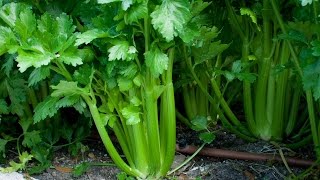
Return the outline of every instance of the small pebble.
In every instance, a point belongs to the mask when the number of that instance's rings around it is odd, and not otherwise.
[[[91,159],[95,159],[95,155],[92,153],[88,153],[88,157],[93,158]]]

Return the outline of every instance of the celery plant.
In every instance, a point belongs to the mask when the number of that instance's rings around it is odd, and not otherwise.
[[[312,136],[315,148],[316,154],[318,159],[320,158],[320,154],[319,147],[320,143],[319,138],[319,117],[317,113],[316,114],[316,109],[319,108],[319,93],[318,78],[319,51],[319,37],[320,37],[318,29],[319,19],[319,13],[318,11],[320,3],[316,1],[301,1],[302,7],[297,8],[301,11],[305,11],[309,9],[307,19],[313,23],[293,23],[289,24],[291,28],[299,32],[299,38],[292,36],[285,25],[283,18],[279,12],[279,8],[277,3],[273,0],[271,1],[272,7],[275,13],[277,21],[279,24],[282,32],[288,37],[295,37],[291,39],[298,42],[302,42],[305,44],[298,46],[294,47],[290,42],[288,43],[293,57],[294,63],[299,75],[302,79],[303,87],[305,91],[307,103],[309,119],[310,123]],[[301,21],[302,20],[306,20],[298,16],[297,19]]]
[[[116,1],[98,0],[98,4],[92,1],[84,1],[76,5],[70,12],[73,16],[73,20],[69,15],[59,12],[46,12],[39,16],[34,14],[30,8],[20,8],[20,4],[11,3],[7,4],[8,10],[4,21],[9,23],[11,27],[0,27],[4,30],[0,37],[8,52],[17,54],[16,63],[17,61],[20,72],[24,72],[33,67],[40,72],[40,79],[48,79],[52,77],[41,73],[43,69],[47,69],[55,75],[52,85],[53,93],[36,107],[33,119],[37,123],[48,117],[53,117],[59,108],[72,106],[82,113],[87,106],[107,151],[118,167],[128,174],[140,178],[158,178],[166,175],[173,161],[175,150],[175,107],[172,74],[176,48],[175,41],[180,38],[185,42],[191,41],[195,35],[196,29],[187,26],[191,17],[191,6],[187,0],[143,1]],[[109,135],[111,128],[115,133],[121,148],[121,152],[116,149]],[[45,4],[37,4],[37,8],[41,13],[45,9],[50,9],[50,1]],[[21,30],[20,39],[11,46],[11,39],[16,39],[15,29]],[[120,156],[123,152],[125,159]]]
[[[261,5],[263,10],[261,14],[262,25],[258,24],[257,17],[254,12],[247,8],[240,8],[241,16],[237,15],[234,8],[231,5],[229,1],[225,1],[230,18],[230,22],[234,29],[239,35],[242,41],[242,63],[253,63],[252,59],[256,59],[257,67],[247,67],[244,71],[249,72],[256,71],[258,75],[258,79],[254,85],[247,80],[244,80],[243,85],[244,109],[249,130],[257,137],[267,141],[271,139],[280,141],[287,137],[292,136],[297,124],[303,124],[305,120],[303,116],[299,121],[298,117],[301,94],[301,89],[297,83],[299,79],[294,70],[290,68],[290,59],[293,55],[291,51],[291,45],[281,36],[275,38],[279,30],[279,24],[272,16],[273,12],[270,1],[262,0]],[[301,131],[299,135],[304,135],[305,131]],[[306,129],[305,125],[302,129]]]
[[[180,79],[176,86],[182,85],[182,102],[183,100],[185,110],[180,112],[184,112],[185,116],[181,113],[176,114],[179,119],[183,120],[186,124],[192,128],[197,121],[203,121],[204,118],[215,122],[218,118],[230,130],[240,136],[248,140],[253,140],[253,139],[232,111],[230,107],[230,103],[237,94],[237,89],[233,89],[232,93],[228,93],[228,90],[230,81],[227,77],[227,81],[220,76],[228,72],[223,71],[229,64],[229,59],[233,59],[221,53],[229,47],[229,44],[224,44],[214,39],[221,33],[218,28],[212,25],[212,22],[207,19],[211,13],[218,16],[214,21],[220,23],[225,19],[224,14],[226,13],[221,13],[223,7],[217,12],[210,12],[209,5],[216,6],[216,2],[209,3],[205,3],[199,7],[203,8],[199,11],[194,11],[192,21],[198,28],[197,36],[193,42],[181,44],[178,49],[180,69],[183,69],[183,73],[178,71]],[[253,75],[235,70],[233,73],[228,73],[230,77],[244,78],[245,76],[252,77]],[[201,13],[203,10],[207,13]],[[230,95],[227,98],[226,94]],[[214,8],[215,10],[220,8]]]
[[[208,10],[211,3],[204,3],[200,4],[194,3],[194,6],[199,6],[199,10],[192,12],[192,17],[190,23],[199,29],[194,40],[188,43],[180,43],[176,59],[179,60],[176,64],[178,69],[182,69],[180,71],[176,71],[176,76],[179,78],[175,88],[181,88],[177,90],[177,95],[181,94],[181,100],[183,103],[182,107],[178,108],[177,117],[190,127],[192,127],[192,121],[197,121],[197,118],[207,118],[210,122],[215,124],[217,120],[217,114],[214,107],[216,103],[210,103],[207,96],[198,85],[189,69],[187,62],[189,58],[192,59],[193,66],[192,71],[194,70],[199,78],[201,85],[207,93],[212,94],[209,77],[207,76],[208,72],[211,73],[215,69],[221,69],[222,60],[221,53],[228,48],[229,44],[223,44],[219,41],[214,41],[219,34],[218,29],[210,23],[207,18],[210,15],[205,11]]]
[[[33,113],[49,95],[49,83],[54,82],[43,80],[48,77],[58,77],[58,75],[50,72],[50,68],[55,69],[59,68],[55,66],[42,66],[32,70],[19,73],[17,66],[18,59],[22,58],[25,62],[29,62],[33,60],[37,61],[41,64],[46,56],[38,56],[39,59],[32,59],[31,55],[33,51],[46,53],[43,48],[45,40],[51,41],[48,32],[35,32],[36,26],[36,19],[29,5],[20,3],[7,3],[0,8],[0,45],[1,65],[2,69],[0,77],[1,103],[1,113],[5,119],[10,119],[1,122],[1,139],[0,152],[4,151],[7,144],[16,140],[18,154],[21,155],[21,149],[28,150],[34,157],[38,161],[37,165],[28,170],[31,174],[42,171],[51,166],[50,157],[54,149],[68,145],[60,145],[62,138],[67,142],[74,155],[80,148],[82,144],[80,142],[89,132],[90,122],[79,122],[77,125],[71,124],[58,112],[59,107],[64,107],[66,102],[62,101],[49,113],[53,113],[52,118],[42,118],[46,120],[33,125]],[[22,127],[12,130],[12,124],[18,124]],[[42,16],[48,18],[48,14]],[[37,24],[41,27],[41,21]],[[8,129],[6,123],[10,124]],[[42,31],[46,27],[42,26]]]

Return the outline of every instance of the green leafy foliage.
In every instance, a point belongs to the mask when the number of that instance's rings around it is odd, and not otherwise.
[[[33,86],[37,84],[39,82],[45,79],[50,76],[50,70],[49,66],[41,66],[41,67],[34,69],[31,73],[28,80],[28,86]]]
[[[35,146],[35,145],[40,143],[42,139],[41,139],[40,135],[40,131],[32,131],[24,133],[24,141],[23,139],[22,144],[23,146],[31,148],[31,147]]]
[[[24,170],[26,168],[26,164],[34,157],[26,152],[23,152],[19,157],[20,162],[19,163],[13,162],[15,161],[10,161],[9,164],[10,166],[6,168],[0,168],[0,172],[7,173],[9,173],[20,170]]]
[[[2,156],[5,157],[5,149],[6,145],[8,142],[8,140],[2,139],[0,139],[0,153],[2,153]]]
[[[13,27],[14,27],[15,23],[18,18],[21,11],[26,10],[31,8],[26,5],[21,3],[8,3],[1,7],[0,13],[0,17],[8,26]]]
[[[9,108],[10,112],[18,115],[22,115],[24,114],[23,109],[23,103],[26,102],[27,98],[27,92],[26,84],[25,80],[17,76],[14,76],[10,78],[7,78],[4,82],[5,89],[9,98],[11,103],[9,106]]]
[[[93,29],[89,30],[83,33],[77,35],[77,37],[75,45],[78,46],[84,44],[88,44],[95,39],[99,38],[103,38],[108,37],[108,33],[105,32],[99,29]]]
[[[250,17],[251,21],[256,25],[258,30],[260,31],[261,30],[257,23],[257,18],[255,13],[251,10],[247,8],[241,8],[240,10],[240,14],[242,15],[246,15]]]
[[[301,61],[302,59],[303,71],[303,78],[302,76],[303,88],[306,90],[312,90],[314,99],[318,100],[320,97],[320,80],[319,82],[320,76],[319,70],[320,68],[320,58],[319,60],[320,54],[320,45],[319,41],[315,41],[311,42],[312,47],[309,49],[305,49],[301,51],[300,55]]]
[[[246,64],[241,62],[241,60],[236,60],[232,65],[231,73],[230,71],[222,71],[220,70],[216,71],[216,75],[223,74],[226,78],[229,81],[233,81],[231,80],[237,79],[241,81],[243,81],[245,80],[251,83],[252,83],[256,80],[257,76],[255,73],[250,73],[244,72],[245,68],[247,68],[248,64],[247,66]]]
[[[211,60],[224,51],[231,45],[227,44],[222,44],[221,41],[213,41],[219,34],[218,29],[215,27],[209,28],[204,26],[200,28],[200,36],[196,37],[193,42],[192,53],[195,59],[194,67],[205,62],[206,61]]]
[[[125,78],[121,78],[121,77],[117,79],[118,87],[119,85],[119,90],[123,92],[126,91],[131,90],[129,89],[133,88],[133,81],[131,79]]]
[[[18,62],[18,66],[20,71],[23,72],[29,67],[33,66],[37,68],[38,68],[44,65],[48,65],[53,58],[56,57],[51,54],[43,51],[43,53],[26,53],[25,51],[21,51],[20,50],[19,55],[16,60]]]
[[[25,9],[19,14],[19,18],[16,19],[14,30],[19,34],[23,41],[26,41],[30,34],[32,34],[36,29],[36,21],[35,16],[31,10],[32,9]]]
[[[13,53],[17,50],[18,46],[17,42],[15,38],[14,32],[9,28],[0,26],[0,55],[1,55],[7,52]]]
[[[78,177],[85,173],[90,167],[91,166],[90,163],[86,162],[83,162],[79,164],[74,167],[72,172],[73,176]]]
[[[4,99],[0,99],[0,114],[8,114],[9,112],[9,108],[6,101]]]
[[[183,32],[184,26],[187,23],[191,17],[190,6],[187,0],[164,0],[161,5],[157,6],[150,16],[152,17],[152,23],[155,29],[159,31],[162,35],[168,42],[173,40],[173,38],[179,35],[179,33]]]
[[[80,67],[79,69],[75,71],[73,75],[76,81],[80,84],[84,85],[88,85],[90,83],[91,79],[90,77],[91,77],[93,72],[93,68],[91,67],[87,64],[84,64],[86,65]]]
[[[128,176],[125,172],[121,172],[117,174],[117,180],[133,180],[135,179],[131,176]]]
[[[122,3],[122,8],[123,10],[127,10],[133,3],[133,0],[98,0],[97,2],[101,4],[106,4],[114,2],[122,2],[121,5]]]
[[[1,54],[7,51],[13,53],[18,51],[18,55],[16,59],[20,71],[23,72],[31,66],[38,68],[44,65],[48,65],[52,61],[56,60],[68,64],[75,66],[82,64],[82,60],[79,54],[79,52],[74,45],[76,38],[75,32],[75,27],[70,17],[63,13],[57,17],[53,17],[47,13],[43,14],[40,19],[36,19],[36,17],[29,8],[19,11],[21,4],[10,3],[4,7],[9,7],[10,11],[6,11],[11,22],[16,24],[10,24],[11,28],[3,27],[0,36],[2,48],[0,50]],[[18,39],[18,41],[21,46],[17,47],[14,39]],[[19,39],[15,37],[19,35]]]
[[[288,34],[290,36],[291,36],[290,33],[293,32],[292,36],[293,35],[298,35],[293,37],[296,37],[292,39],[300,39],[304,40],[305,37],[308,41],[312,40],[313,36],[318,34],[316,33],[319,32],[320,28],[320,27],[318,24],[314,24],[309,21],[297,21],[293,22],[289,22],[288,24],[290,28]]]
[[[129,125],[133,125],[138,123],[142,120],[140,118],[141,111],[140,113],[140,108],[136,106],[130,106],[132,105],[125,107],[121,110],[121,112],[122,114],[126,120],[126,124]]]
[[[308,42],[306,36],[305,37],[304,33],[301,32],[296,30],[291,30],[286,34],[282,34],[278,35],[279,40],[280,39],[289,40],[302,43],[307,44],[308,44]]]
[[[312,4],[313,0],[299,0],[301,1],[301,5],[304,6],[309,5],[307,4]]]
[[[4,71],[7,77],[9,77],[11,72],[13,71],[14,65],[14,61],[15,55],[8,55],[3,57],[5,57],[5,60],[4,58],[5,62],[2,67],[1,70],[5,70]]]
[[[211,132],[204,132],[199,134],[199,139],[203,141],[205,143],[209,144],[215,139],[215,135]]]
[[[59,108],[66,107],[75,106],[77,110],[81,112],[85,111],[83,109],[85,106],[81,100],[80,96],[83,94],[88,94],[89,92],[84,89],[80,88],[77,86],[77,82],[73,82],[61,81],[58,85],[54,86],[52,86],[53,91],[50,96],[47,97],[43,102],[39,103],[35,110],[34,119],[34,123],[36,123],[48,117],[52,117],[57,113]],[[59,98],[62,97],[64,98]]]
[[[203,116],[198,116],[194,117],[191,121],[191,123],[193,126],[191,127],[192,129],[197,131],[206,130],[208,126],[207,118]]]
[[[34,123],[40,122],[40,121],[45,119],[47,117],[52,117],[56,114],[58,110],[57,111],[56,105],[59,100],[59,98],[55,97],[48,96],[43,102],[39,103],[34,111],[35,113],[33,119],[34,117]]]
[[[110,7],[106,6],[97,8],[101,14],[97,17],[89,18],[92,24],[81,24],[85,18],[72,17],[63,12],[59,8],[64,1],[41,3],[36,7],[31,7],[16,3],[5,2],[4,7],[1,0],[0,19],[0,57],[3,63],[2,67],[5,71],[1,76],[1,91],[0,110],[2,115],[10,113],[19,114],[13,120],[19,117],[19,123],[24,132],[19,137],[18,143],[22,143],[23,149],[29,149],[34,157],[38,164],[30,169],[31,173],[39,172],[49,167],[53,148],[60,148],[59,144],[54,146],[62,138],[72,145],[67,146],[73,156],[87,149],[80,141],[90,128],[81,127],[79,122],[74,123],[76,117],[70,117],[66,120],[72,121],[74,125],[60,125],[68,121],[60,119],[68,113],[58,113],[62,108],[73,107],[80,112],[89,113],[82,96],[91,97],[92,101],[96,101],[95,96],[106,96],[104,90],[106,90],[104,75],[105,64],[94,61],[109,52],[109,61],[120,60],[130,61],[137,57],[137,49],[129,44],[133,43],[120,38],[107,46],[104,38],[114,38],[114,29],[107,27],[105,22],[115,24],[108,11],[102,12]],[[139,67],[133,63],[122,66],[116,67],[115,73],[110,76],[122,91],[126,91],[132,87],[134,77],[138,83],[136,76]],[[142,8],[147,8],[146,3],[133,6],[134,1],[123,1],[123,9],[128,10],[127,17],[130,22],[136,21],[148,13]],[[10,163],[12,167],[9,171],[23,169],[26,157],[21,157],[21,163]],[[135,108],[141,106],[141,102],[137,96],[131,100]],[[0,150],[3,154],[8,140],[1,139]],[[45,84],[50,84],[53,91],[47,91]],[[90,114],[86,114],[85,121],[89,124]],[[33,120],[24,118],[32,115],[32,110],[34,110]],[[89,62],[93,63],[77,67],[83,63]],[[29,96],[34,94],[35,98],[30,101]],[[85,47],[81,51],[77,46]],[[77,33],[76,26],[82,33]],[[118,118],[117,116],[113,116],[108,119]],[[138,13],[133,10],[140,9]],[[97,83],[92,86],[91,82]],[[104,17],[103,13],[109,15]],[[80,2],[87,5],[87,2]],[[90,47],[85,45],[90,43]],[[78,14],[71,12],[72,15]],[[104,49],[100,52],[99,48]],[[46,97],[48,92],[51,94]],[[70,2],[65,4],[69,6]]]
[[[51,158],[52,153],[52,149],[47,147],[48,146],[42,146],[38,145],[32,147],[31,154],[34,156],[32,157],[40,163],[36,165],[31,167],[32,168],[28,168],[28,173],[31,174],[41,173],[42,172],[48,168],[52,165],[50,160]]]
[[[304,89],[306,90],[310,90],[310,88],[313,92],[313,95],[316,100],[318,100],[320,97],[320,86],[319,81],[320,75],[319,71],[320,67],[320,60],[316,60],[313,64],[307,65],[307,66],[303,68],[304,75],[303,77],[303,81]]]
[[[60,81],[60,83],[59,84],[55,86],[51,86],[52,89],[54,90],[51,95],[54,97],[69,96],[75,95],[88,94],[88,91],[84,89],[78,87],[77,82]]]
[[[109,61],[118,60],[127,60],[129,61],[133,59],[134,58],[137,51],[135,47],[134,46],[130,46],[128,42],[126,41],[119,41],[115,43],[115,45],[108,49],[109,54],[108,59],[109,57]]]
[[[168,67],[168,56],[162,52],[161,52],[159,48],[154,48],[144,54],[146,60],[146,64],[150,69],[152,73],[155,77],[157,77],[163,73],[165,69],[166,71]]]
[[[320,41],[318,40],[316,41],[312,41],[311,44],[313,46],[312,49],[313,50],[312,55],[314,56],[318,56],[319,58],[320,54]]]
[[[126,20],[128,24],[133,24],[131,23],[137,22],[141,19],[147,16],[148,12],[148,9],[146,1],[145,2],[137,4],[135,4],[128,9],[126,13],[125,20]]]

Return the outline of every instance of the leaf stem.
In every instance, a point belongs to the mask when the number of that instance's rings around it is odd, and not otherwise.
[[[161,164],[160,145],[159,127],[158,120],[158,114],[157,97],[155,92],[156,84],[155,79],[151,73],[151,69],[148,68],[146,69],[144,93],[145,97],[144,102],[145,115],[146,119],[145,124],[146,122],[148,150],[153,153],[149,153],[149,173],[154,175],[158,173]],[[145,52],[148,52],[150,47],[150,29],[151,23],[148,16],[144,18],[144,28],[145,48]]]
[[[138,170],[132,168],[125,163],[117,151],[112,142],[103,124],[101,119],[100,114],[96,105],[88,96],[84,95],[82,95],[82,96],[86,102],[89,108],[95,124],[99,134],[110,156],[118,167],[124,171],[128,174],[136,177],[145,178],[146,176]]]
[[[192,160],[204,147],[206,143],[204,143],[196,150],[198,151],[196,151],[187,159],[181,164],[177,167],[169,172],[168,173],[167,175],[170,175],[178,170],[184,166]]]
[[[160,141],[161,149],[161,158],[162,156],[160,171],[160,175],[164,177],[170,168],[172,163],[174,160],[176,140],[176,119],[175,108],[174,89],[172,81],[173,65],[175,54],[175,47],[169,49],[169,61],[167,70],[165,73],[165,80],[164,84],[166,88],[161,96],[160,115],[161,115],[160,120],[160,131],[161,143]]]

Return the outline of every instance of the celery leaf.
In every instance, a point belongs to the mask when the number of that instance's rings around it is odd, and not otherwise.
[[[47,65],[49,64],[51,60],[55,58],[52,54],[46,51],[45,51],[41,53],[33,52],[21,51],[23,50],[19,51],[19,54],[16,60],[18,63],[18,65],[20,72],[23,72],[28,68],[32,66],[37,68],[43,66],[43,65]]]
[[[231,71],[216,70],[215,72],[215,76],[221,75],[221,74],[225,76],[227,80],[231,82],[232,81],[235,79],[237,79],[241,81],[247,81],[251,83],[252,83],[256,80],[257,76],[255,73],[244,72],[245,69],[247,68],[248,64],[242,63],[241,60],[237,60],[232,64],[232,68]]]
[[[30,8],[24,4],[20,3],[8,3],[1,7],[0,12],[0,18],[11,27],[14,27],[16,21],[19,16],[20,12],[24,10]]]
[[[59,59],[61,61],[66,64],[70,65],[70,64],[75,67],[78,65],[84,64],[83,63],[78,50],[74,47],[72,48],[68,48],[67,50],[60,54]]]
[[[16,171],[25,169],[26,167],[27,162],[31,160],[33,157],[33,156],[28,154],[27,152],[23,152],[19,157],[20,162],[19,163],[13,162],[15,161],[10,161],[9,164],[11,166],[4,168],[0,167],[0,172],[6,173],[10,173]]]
[[[22,141],[22,145],[26,147],[29,147],[30,148],[40,143],[41,142],[40,131],[34,131],[36,130],[30,132],[26,132],[24,135],[24,140]]]
[[[129,89],[133,88],[133,81],[130,79],[125,78],[121,77],[120,76],[117,80],[118,86],[119,86],[119,90],[123,92],[126,91],[131,90]]]
[[[4,99],[0,99],[0,114],[8,114],[9,112],[9,108],[5,100]]]
[[[28,82],[28,86],[32,86],[36,85],[39,82],[45,79],[49,76],[50,76],[50,67],[48,66],[42,66],[39,68],[37,68],[32,71],[29,77]]]
[[[99,29],[92,29],[77,35],[77,39],[75,45],[76,46],[78,46],[82,44],[88,44],[94,40],[94,39],[108,37],[108,33],[105,32]]]
[[[183,31],[180,32],[180,36],[182,40],[186,43],[191,43],[196,37],[200,36],[200,33],[198,28],[196,24],[197,23],[188,23],[183,30]]]
[[[56,104],[59,100],[59,98],[57,97],[48,96],[45,100],[39,103],[36,107],[34,111],[34,123],[41,122],[39,121],[43,120],[48,117],[52,117],[57,113],[58,109],[56,108]]]
[[[156,47],[157,48],[153,48],[149,51],[144,54],[146,60],[146,64],[150,69],[152,74],[156,77],[157,77],[165,71],[163,70],[167,70],[168,66],[168,62],[169,60],[168,56],[164,53],[158,48]]]
[[[91,68],[88,64],[86,64],[82,66],[75,71],[73,75],[76,81],[80,84],[84,85],[88,85],[90,82],[90,78],[93,70],[92,66]]]
[[[18,45],[17,40],[13,31],[9,28],[0,26],[0,55],[1,55],[7,52],[11,53],[15,53],[18,47]]]
[[[300,42],[305,44],[309,44],[308,43],[307,39],[304,33],[296,30],[289,30],[287,34],[282,34],[278,35],[278,38],[286,40],[292,40],[290,41]]]
[[[66,107],[70,107],[74,105],[78,102],[79,102],[80,98],[80,95],[75,95],[71,96],[66,96],[61,99],[57,102],[56,106],[58,109],[61,108]]]
[[[312,48],[302,50],[300,54],[300,58],[302,61],[302,66],[303,74],[302,81],[304,90],[310,90],[313,92],[313,96],[315,100],[318,100],[320,97],[320,54],[318,54],[320,49],[320,45],[319,41],[314,41],[311,43],[312,47]]]
[[[133,59],[134,59],[135,55],[137,52],[136,48],[134,46],[130,46],[128,42],[126,41],[118,41],[115,45],[108,49],[109,55],[109,61],[118,60],[125,60],[129,61]]]
[[[77,82],[60,81],[60,83],[59,84],[55,86],[51,86],[51,87],[54,91],[52,92],[51,96],[56,97],[68,96],[77,95],[86,94],[89,92],[84,89],[77,86]]]
[[[134,5],[129,8],[127,12],[125,17],[128,23],[131,24],[134,22],[138,22],[138,20],[143,18],[147,16],[148,12],[148,7],[146,1],[145,3],[137,4]]]
[[[130,103],[134,105],[135,106],[140,106],[142,103],[140,99],[136,96],[134,96],[130,99]]]
[[[309,5],[307,4],[312,4],[313,0],[299,0],[301,1],[301,5],[304,6]]]
[[[208,122],[206,117],[202,116],[195,116],[191,121],[192,126],[191,128],[196,131],[206,130],[208,126]]]
[[[19,115],[23,115],[24,113],[23,108],[24,110],[23,103],[25,103],[27,99],[26,84],[25,80],[17,76],[12,76],[14,77],[7,78],[5,82],[6,82],[6,89],[10,99],[11,103],[9,107],[11,113]]]
[[[126,120],[126,124],[129,125],[134,125],[140,122],[140,108],[136,106],[130,106],[123,108],[121,111],[121,112],[123,116]]]
[[[100,4],[106,4],[114,2],[122,2],[122,8],[123,10],[127,10],[133,3],[133,0],[98,0],[97,2]]]
[[[303,68],[303,86],[305,90],[312,90],[315,100],[318,100],[320,97],[320,59],[317,59],[316,61],[311,64],[308,65]]]
[[[161,5],[160,6],[156,6],[155,10],[151,13],[153,27],[160,32],[165,39],[169,42],[169,41],[173,40],[173,38],[179,35],[184,29],[185,24],[189,21],[191,17],[191,13],[189,9],[189,4],[187,0],[163,0]]]
[[[246,15],[250,17],[252,22],[255,24],[259,32],[260,30],[261,32],[261,29],[258,24],[257,22],[257,18],[255,12],[247,8],[241,8],[240,10],[240,14],[242,15]]]
[[[100,4],[106,4],[114,2],[119,2],[122,0],[98,0],[96,1]]]
[[[25,42],[31,34],[36,30],[36,20],[35,16],[31,10],[30,9],[26,9],[19,14],[19,18],[16,21],[14,29],[20,36]]]
[[[7,76],[9,77],[11,72],[13,71],[15,67],[14,68],[14,63],[15,55],[8,54],[7,53],[5,57],[4,55],[5,58],[4,59],[5,63],[2,66],[1,70],[5,70],[4,71],[6,75]]]
[[[23,72],[30,67],[34,67],[36,68],[47,65],[53,60],[57,59],[57,60],[69,65],[76,66],[82,64],[81,54],[80,54],[78,49],[74,45],[76,39],[75,26],[74,26],[71,18],[67,15],[63,13],[57,17],[53,17],[47,13],[43,14],[36,22],[34,17],[31,12],[27,11],[23,11],[17,20],[17,26],[16,31],[18,35],[22,37],[21,42],[21,46],[18,51],[18,55],[16,59],[20,71]],[[24,26],[30,26],[26,28],[31,30],[26,31]]]
[[[80,98],[78,102],[72,105],[77,111],[81,114],[85,112],[87,104],[86,106],[86,104],[82,98]]]
[[[215,135],[211,132],[204,132],[199,134],[199,139],[203,141],[205,143],[209,144],[215,139]]]
[[[120,74],[125,77],[129,78],[133,78],[136,74],[138,72],[138,68],[136,64],[131,64],[131,62],[129,66],[122,66],[123,69],[120,70],[119,73]]]
[[[313,46],[312,49],[313,50],[312,55],[315,56],[320,56],[320,41],[318,40],[316,41],[312,41],[311,44]]]

